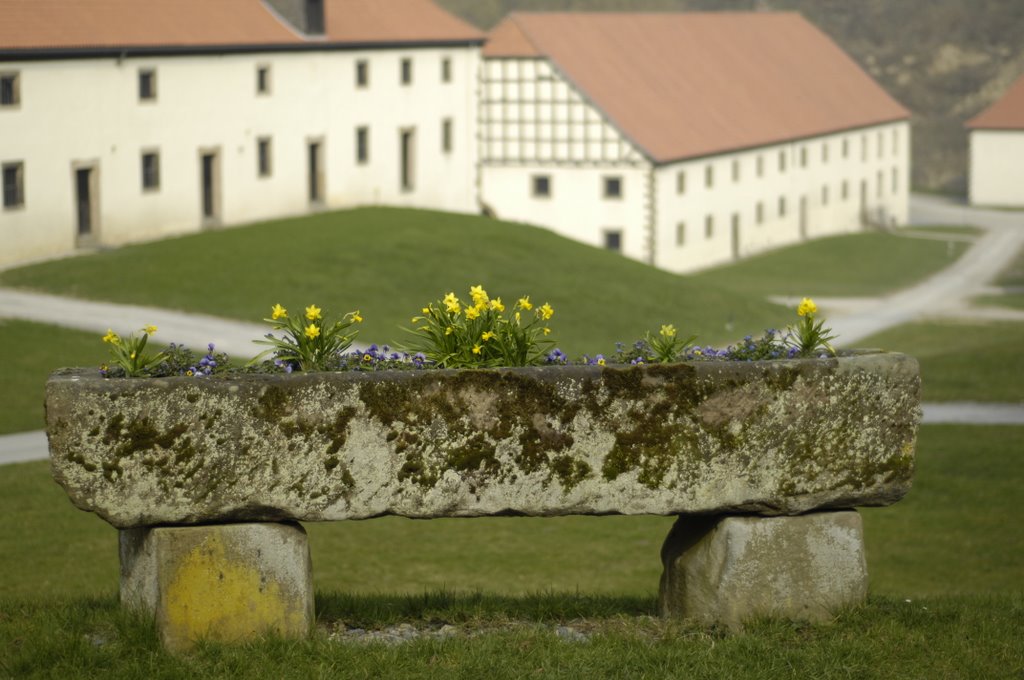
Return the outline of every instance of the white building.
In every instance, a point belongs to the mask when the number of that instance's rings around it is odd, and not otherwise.
[[[0,265],[65,254],[83,246],[112,245],[324,209],[379,204],[476,212],[477,93],[482,33],[424,0],[0,0],[0,163],[4,190],[0,218]]]
[[[675,272],[690,271],[815,236],[856,231],[870,224],[904,224],[908,212],[910,116],[823,33],[794,13],[669,13],[514,13],[493,30],[485,47],[480,123],[481,199],[497,217],[543,225],[577,240],[622,251],[626,255]]]
[[[966,123],[969,133],[970,154],[969,159],[969,200],[971,204],[1007,207],[1024,207],[1024,75],[1022,75],[1012,85],[1002,98],[977,116]]]

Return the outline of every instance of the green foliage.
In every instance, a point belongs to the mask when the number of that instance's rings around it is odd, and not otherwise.
[[[491,299],[480,284],[470,288],[471,305],[464,304],[452,291],[441,300],[432,302],[422,309],[422,315],[411,318],[415,328],[406,330],[415,337],[404,346],[409,353],[420,353],[441,368],[520,366],[542,364],[546,351],[555,343],[545,338],[550,332],[548,322],[555,312],[547,302],[537,308],[527,296],[520,298],[513,306],[509,316],[505,315],[506,307],[500,297]]]
[[[685,339],[679,336],[673,324],[662,325],[657,335],[647,332],[644,339],[652,354],[651,360],[661,363],[675,362],[684,359],[687,351],[698,336],[692,335]]]
[[[341,355],[350,347],[357,333],[345,334],[352,325],[364,321],[359,311],[349,312],[340,320],[330,323],[323,318],[323,310],[315,305],[307,306],[303,317],[289,316],[281,304],[275,304],[270,318],[264,318],[280,336],[269,332],[264,339],[253,340],[259,344],[269,345],[270,349],[260,353],[250,361],[249,365],[259,364],[267,355],[273,356],[275,363],[289,370],[296,369],[304,371],[328,371],[337,369]]]
[[[836,339],[830,329],[824,326],[825,319],[815,320],[817,312],[817,307],[811,298],[803,298],[797,310],[800,319],[797,324],[791,327],[787,342],[792,347],[796,349],[798,356],[809,357],[824,353],[830,356],[835,356],[835,351],[829,342]]]
[[[111,357],[110,364],[126,377],[137,377],[151,374],[152,370],[166,360],[167,356],[162,351],[155,354],[146,354],[145,349],[150,335],[154,334],[157,330],[156,326],[149,325],[125,337],[120,336],[109,329],[102,339],[104,343],[108,343]],[[101,367],[101,371],[107,374],[107,367]]]

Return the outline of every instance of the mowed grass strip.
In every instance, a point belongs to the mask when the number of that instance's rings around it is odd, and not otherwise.
[[[259,322],[276,302],[295,310],[312,303],[339,314],[358,309],[366,319],[360,330],[361,342],[396,343],[408,337],[400,329],[427,303],[453,291],[465,300],[471,285],[483,284],[490,294],[512,304],[521,295],[529,295],[534,303],[550,302],[556,310],[550,325],[561,349],[572,355],[614,351],[615,341],[630,343],[664,323],[674,323],[681,333],[699,333],[703,342],[721,342],[785,323],[789,311],[752,297],[660,271],[605,250],[585,246],[537,228],[478,217],[408,209],[366,208],[263,223],[245,227],[188,236],[8,271],[0,275],[1,284],[85,298],[179,309]]]
[[[730,265],[716,268],[687,277],[694,283],[720,287],[755,297],[774,295],[803,296],[871,296],[880,295],[910,286],[953,263],[970,245],[961,241],[950,245],[947,241],[906,237],[898,234],[873,232],[825,238],[760,254]]]
[[[161,649],[153,628],[137,617],[119,610],[113,597],[67,604],[28,603],[9,606],[0,615],[0,674],[11,677],[46,678],[90,677],[162,680],[204,678],[437,678],[518,680],[522,678],[715,678],[758,679],[855,678],[886,680],[893,678],[1018,678],[1023,656],[1018,636],[1024,612],[1024,600],[1018,595],[997,598],[947,597],[908,601],[874,597],[867,605],[840,613],[832,624],[815,626],[776,621],[753,622],[739,635],[644,617],[579,618],[566,621],[509,620],[503,617],[475,619],[456,625],[456,633],[445,639],[425,638],[398,644],[366,644],[329,638],[331,626],[323,626],[309,641],[268,640],[233,646],[205,643],[189,654],[174,657]],[[458,603],[424,616],[461,618]],[[567,639],[557,634],[559,623],[582,632],[582,639]],[[430,625],[437,626],[446,619],[434,618]]]
[[[0,319],[0,356],[6,357],[5,365],[0,374],[0,434],[42,429],[44,425],[44,409],[45,383],[49,374],[58,367],[98,365],[106,359],[106,352],[99,335],[30,322]]]
[[[1015,402],[1024,400],[1024,324],[1016,322],[967,323],[928,322],[903,325],[868,338],[858,343],[861,347],[878,347],[905,353],[917,358],[921,364],[922,392],[924,401],[952,401]]]

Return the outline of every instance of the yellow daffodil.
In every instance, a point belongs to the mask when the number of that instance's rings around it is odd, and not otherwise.
[[[421,313],[425,315],[429,314],[431,310],[430,309],[429,307],[424,307],[423,309],[422,307]]]
[[[543,333],[545,336],[550,334],[551,332],[550,328],[546,327],[543,329]]]
[[[148,335],[152,335],[156,333],[158,329],[155,325],[146,325],[142,330]]]
[[[281,318],[287,318],[287,310],[279,304],[275,304],[272,308],[272,319],[277,320]]]
[[[482,302],[485,303],[488,301],[488,295],[481,285],[471,286],[470,292],[473,302],[478,305]]]
[[[447,311],[454,314],[458,314],[461,310],[460,302],[453,292],[449,292],[442,301],[446,306]]]
[[[548,320],[553,316],[554,310],[547,302],[538,309],[540,315],[543,320]]]
[[[314,324],[310,324],[310,325],[306,327],[304,333],[306,337],[310,339],[314,339],[320,336],[320,328]]]
[[[505,312],[505,307],[502,302],[500,297],[491,301],[490,304],[491,309],[495,310],[499,312]]]
[[[320,319],[322,310],[315,305],[311,305],[305,308],[305,313],[306,319],[310,321],[314,321]]]
[[[497,334],[491,331],[487,331],[482,334],[482,340],[485,342],[495,337],[496,337]]]
[[[666,338],[671,338],[676,336],[676,330],[672,324],[662,325],[660,331],[660,335]]]
[[[518,325],[521,321],[521,319],[520,312],[516,311],[514,317],[516,322]]]
[[[800,317],[817,314],[817,307],[811,298],[804,297],[798,307],[797,312]]]
[[[479,344],[475,344],[472,350],[472,353],[477,355],[481,354],[482,348]]]
[[[467,320],[474,320],[478,318],[480,313],[479,308],[474,306],[466,308],[465,315]]]
[[[115,345],[119,344],[120,340],[119,336],[110,329],[108,329],[107,334],[103,336],[102,341],[106,343],[110,343]]]
[[[363,322],[363,318],[361,315],[359,310],[356,311],[352,313],[352,318],[353,322],[357,323],[361,323]]]
[[[137,354],[136,352],[132,352],[130,355],[130,359],[134,360],[136,358]]]
[[[450,326],[449,325],[446,329],[445,334],[446,336],[450,335],[454,332],[454,328]]]
[[[529,299],[529,295],[519,299],[517,303],[520,309],[527,311],[532,310],[533,306]]]

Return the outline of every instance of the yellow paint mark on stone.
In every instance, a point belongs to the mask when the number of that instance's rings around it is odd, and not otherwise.
[[[245,640],[269,633],[285,635],[305,635],[307,631],[302,605],[295,596],[283,591],[279,583],[267,579],[254,564],[226,549],[220,533],[214,530],[207,533],[203,540],[169,570],[163,600],[163,639],[169,649],[185,650],[200,638],[227,642]]]

